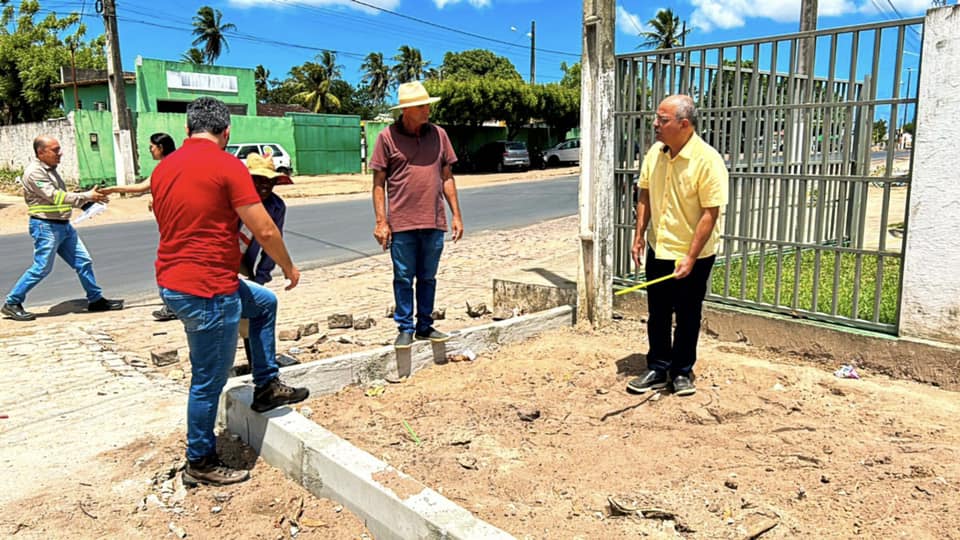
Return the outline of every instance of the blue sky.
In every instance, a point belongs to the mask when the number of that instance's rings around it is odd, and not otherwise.
[[[358,83],[363,56],[376,50],[390,59],[400,45],[416,46],[434,67],[442,63],[443,53],[483,47],[510,59],[524,78],[529,78],[529,33],[531,21],[536,21],[537,82],[556,82],[563,76],[559,65],[580,60],[582,3],[578,0],[362,0],[367,4],[395,12],[389,14],[350,0],[217,0],[205,3],[191,0],[138,1],[118,0],[118,14],[124,69],[133,71],[135,56],[177,60],[191,45],[191,18],[204,3],[222,11],[224,21],[237,25],[237,35],[228,35],[229,50],[223,54],[217,64],[251,68],[262,63],[274,78],[284,78],[291,67],[313,58],[320,49],[336,50],[346,81]],[[629,1],[617,2],[617,52],[635,51],[642,40],[635,35],[660,8],[670,8],[693,28],[687,43],[693,45],[795,32],[798,28],[800,0],[696,0],[649,2]],[[826,28],[899,18],[893,8],[904,17],[920,16],[930,6],[930,0],[819,0],[819,28]],[[40,0],[42,8],[60,12],[83,11],[91,34],[102,32],[101,20],[94,10],[94,0]],[[919,53],[919,39],[911,35],[906,49]]]

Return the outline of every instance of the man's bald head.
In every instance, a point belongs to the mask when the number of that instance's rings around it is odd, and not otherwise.
[[[688,95],[680,94],[676,94],[667,97],[661,102],[661,106],[666,106],[677,120],[687,120],[694,129],[694,131],[697,127],[697,111],[693,99]]]
[[[33,146],[36,157],[45,164],[51,167],[56,167],[60,162],[62,153],[60,143],[56,138],[46,135],[41,135],[34,139]]]

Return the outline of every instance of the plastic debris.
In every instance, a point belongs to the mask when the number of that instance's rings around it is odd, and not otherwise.
[[[833,373],[837,378],[853,379],[860,379],[860,377],[853,365],[843,365]]]

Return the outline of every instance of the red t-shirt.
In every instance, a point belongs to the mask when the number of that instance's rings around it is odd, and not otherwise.
[[[386,172],[387,184],[388,222],[392,232],[399,232],[418,229],[431,229],[448,230],[444,206],[442,167],[456,163],[457,159],[447,134],[442,128],[429,123],[422,126],[419,134],[409,134],[403,128],[399,121],[380,132],[370,162],[370,169]]]
[[[205,139],[187,138],[182,147],[162,160],[151,175],[151,189],[154,200],[153,211],[158,224],[160,238],[155,266],[158,286],[205,298],[236,292],[239,285],[237,274],[240,263],[237,208],[261,202],[247,168],[240,160],[224,151],[213,142]]]

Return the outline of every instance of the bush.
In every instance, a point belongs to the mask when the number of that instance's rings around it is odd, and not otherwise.
[[[11,193],[19,193],[21,188],[16,179],[23,175],[23,169],[11,169],[4,167],[0,167],[0,191]]]

